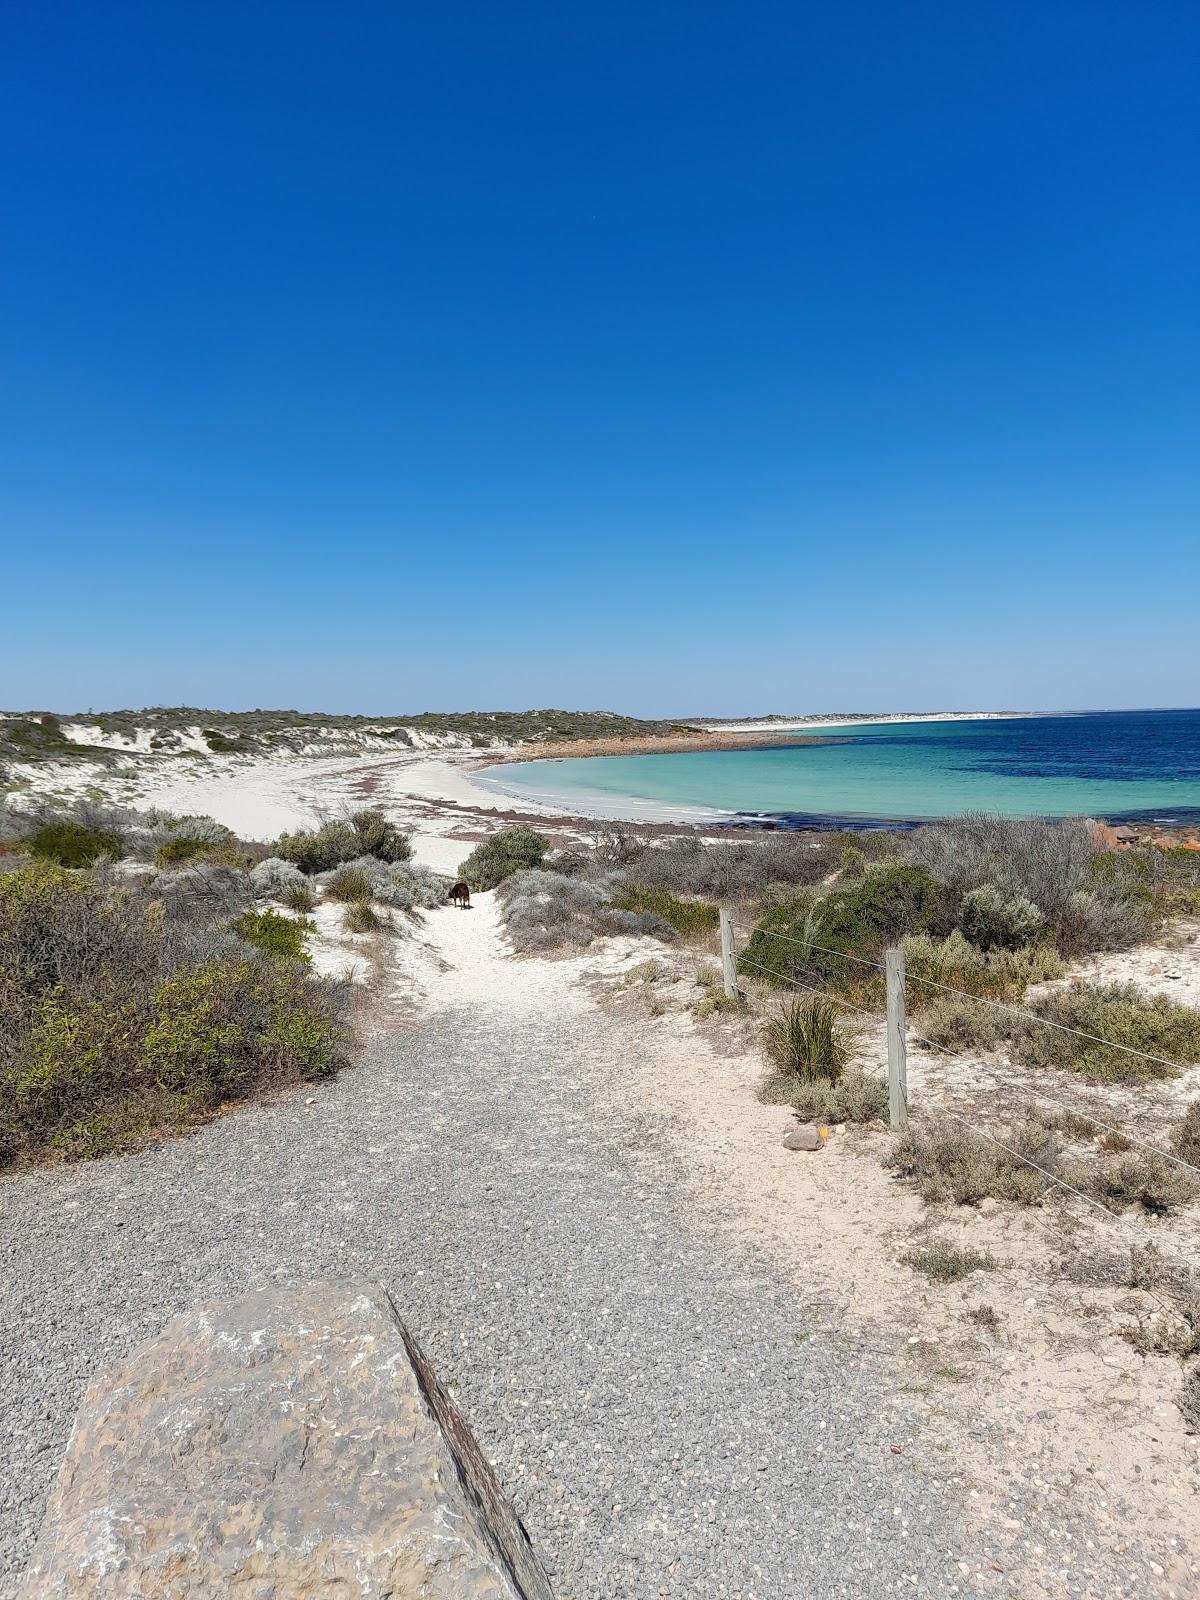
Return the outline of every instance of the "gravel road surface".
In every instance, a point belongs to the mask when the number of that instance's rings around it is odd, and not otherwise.
[[[1034,1592],[992,1552],[969,1546],[966,1489],[900,1396],[886,1352],[810,1336],[827,1313],[766,1267],[693,1225],[669,1158],[644,1123],[600,1124],[586,1087],[629,1042],[618,1023],[555,990],[554,977],[512,983],[503,1004],[483,1006],[479,967],[497,957],[491,908],[483,904],[446,936],[476,941],[469,982],[456,990],[453,959],[432,1010],[376,1039],[361,1066],[311,1091],[230,1115],[193,1136],[130,1158],[21,1174],[0,1180],[3,1241],[0,1346],[8,1465],[0,1492],[0,1597],[13,1596],[86,1381],[181,1308],[270,1279],[362,1274],[383,1282],[471,1420],[551,1572],[559,1600],[593,1597],[851,1597]],[[1077,1564],[1061,1594],[1134,1592]]]

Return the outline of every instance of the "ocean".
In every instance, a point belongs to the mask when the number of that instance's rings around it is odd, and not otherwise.
[[[764,747],[656,755],[597,757],[525,763],[490,769],[480,781],[515,798],[535,798],[572,812],[617,818],[742,819],[795,827],[911,822],[978,811],[1010,816],[1088,815],[1113,822],[1200,823],[1200,709],[1080,713],[991,720],[861,724],[816,733],[830,743],[805,744],[802,734],[763,734]]]

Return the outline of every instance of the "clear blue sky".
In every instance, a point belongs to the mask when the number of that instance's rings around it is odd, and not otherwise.
[[[1192,0],[893,3],[309,4],[8,0],[0,20],[0,517],[5,550],[0,705],[62,709],[178,702],[374,711],[550,705],[662,712],[1200,703],[1200,11]]]

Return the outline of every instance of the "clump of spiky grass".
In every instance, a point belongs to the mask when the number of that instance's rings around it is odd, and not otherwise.
[[[280,897],[283,903],[293,911],[304,913],[311,911],[316,906],[316,898],[311,888],[305,883],[290,886],[284,889]]]
[[[856,1040],[854,1032],[843,1024],[835,1007],[831,1002],[817,996],[785,1002],[766,1024],[764,1031],[764,1045],[767,1056],[776,1073],[790,1080],[838,1082],[853,1054]]]
[[[372,898],[372,888],[367,872],[356,866],[344,866],[332,873],[325,886],[326,893],[331,899],[348,904],[368,904]]]
[[[364,900],[356,900],[347,903],[344,915],[344,925],[347,931],[354,933],[366,933],[373,932],[383,926],[383,921],[369,902]]]

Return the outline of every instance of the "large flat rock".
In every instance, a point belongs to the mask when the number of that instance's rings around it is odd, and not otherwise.
[[[247,1600],[551,1600],[550,1585],[521,1525],[472,1436],[379,1285],[336,1282],[259,1291],[230,1303],[202,1306],[173,1320],[161,1335],[129,1356],[86,1394],[26,1577],[25,1600]]]

